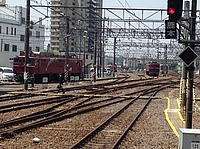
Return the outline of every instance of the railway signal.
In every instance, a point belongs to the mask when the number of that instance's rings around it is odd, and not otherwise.
[[[169,20],[165,20],[165,35],[166,39],[175,39],[177,38],[176,23],[181,17],[182,14],[183,0],[168,0],[167,13],[169,16]]]
[[[193,63],[196,58],[198,58],[198,56],[194,50],[189,46],[187,47],[186,47],[184,51],[179,54],[179,56],[183,61],[188,68],[192,63]]]
[[[181,17],[182,14],[183,0],[168,0],[168,4],[167,13],[169,16],[169,20],[172,21],[178,21]]]

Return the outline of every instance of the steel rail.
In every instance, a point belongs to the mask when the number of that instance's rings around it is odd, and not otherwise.
[[[119,146],[126,136],[129,131],[133,126],[136,122],[139,117],[141,116],[142,112],[144,112],[144,111],[151,101],[153,97],[154,96],[161,90],[162,90],[168,87],[169,86],[165,86],[163,87],[162,87],[157,90],[151,95],[150,95],[149,99],[144,107],[141,111],[141,113],[138,113],[138,114],[124,131],[114,144],[111,149],[115,149],[119,147]]]
[[[100,131],[105,127],[115,118],[119,115],[135,101],[140,98],[140,96],[154,92],[153,95],[158,92],[161,88],[161,86],[159,86],[157,87],[148,89],[142,92],[141,94],[134,98],[129,102],[122,108],[115,113],[111,116],[108,118],[98,126],[90,132],[87,134],[74,145],[70,148],[73,149],[75,149],[83,147],[85,143],[89,141],[92,138]],[[135,122],[147,106],[151,100],[153,98],[150,98],[145,105],[141,110],[134,120]],[[126,97],[130,99],[133,97]],[[149,96],[152,97],[152,95]]]
[[[4,131],[0,133],[1,139],[2,139],[14,136],[16,132],[17,133],[20,133],[21,131],[25,131],[29,129],[34,128],[48,124],[53,122],[62,120],[66,118],[72,117],[77,115],[80,114],[88,112],[99,109],[106,106],[118,103],[126,100],[130,98],[131,97],[127,98],[109,103],[101,104],[103,105],[99,106],[97,105],[96,107],[92,106],[93,107],[88,107],[90,104],[81,105],[71,108],[71,112],[70,114],[70,109],[64,110],[60,110],[56,112],[54,111],[53,110],[52,114],[46,113],[44,113],[43,117],[46,116],[48,116],[44,118],[35,122],[34,122],[22,127],[18,127],[14,129],[9,129]],[[24,117],[23,121],[28,121],[31,119],[29,118],[28,120],[28,117]],[[12,124],[14,124],[17,122],[15,121],[11,121]],[[41,117],[40,118],[42,117],[42,111],[39,112]],[[37,115],[32,115],[33,117],[30,117],[33,119],[34,117],[35,116],[37,117]],[[72,112],[72,111],[73,110],[78,110],[74,112]],[[130,93],[126,95],[131,95]],[[5,128],[5,124],[1,126],[4,126]],[[95,102],[92,104],[96,104]],[[116,97],[115,97],[113,98],[118,98]],[[47,110],[45,111],[50,111],[48,110]],[[18,122],[16,123],[21,123],[19,122]]]
[[[0,106],[0,113],[2,113],[14,111],[24,109],[35,107],[40,106],[46,104],[46,105],[49,104],[55,103],[59,102],[66,101],[67,97],[68,96],[63,97],[63,96],[61,97],[57,97],[44,99],[31,101],[22,102],[16,103],[5,105]]]

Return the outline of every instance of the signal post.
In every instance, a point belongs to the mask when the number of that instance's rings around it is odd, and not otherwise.
[[[179,38],[179,43],[183,43],[188,46],[179,56],[184,62],[188,62],[189,59],[190,63],[189,64],[185,64],[186,68],[183,73],[184,74],[185,72],[187,76],[188,74],[188,89],[186,103],[186,128],[192,128],[192,113],[193,93],[193,89],[194,69],[194,60],[198,57],[195,52],[195,44],[199,43],[199,42],[195,40],[196,20],[196,14],[197,0],[192,0],[192,7],[191,20],[189,28],[185,28],[187,27],[183,25],[185,24],[181,24],[181,20],[183,4],[183,0],[168,0],[167,11],[168,17],[169,15],[169,20],[166,20],[165,25],[165,35],[166,39],[177,39],[177,23],[181,26],[179,27],[184,27],[184,30],[188,30],[190,36],[189,39],[180,40],[180,35]],[[188,20],[187,20],[188,22],[190,21]],[[189,57],[188,55],[189,53]],[[191,58],[192,56],[192,60]]]

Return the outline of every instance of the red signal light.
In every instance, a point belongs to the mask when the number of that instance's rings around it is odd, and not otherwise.
[[[181,18],[182,14],[183,0],[168,0],[167,11],[168,16],[169,14],[169,20],[172,21],[177,21]]]
[[[169,16],[170,15],[176,14],[175,13],[175,9],[171,7],[168,9]]]

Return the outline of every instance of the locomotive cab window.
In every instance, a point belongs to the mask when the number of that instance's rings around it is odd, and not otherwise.
[[[31,64],[35,64],[35,60],[33,59],[29,59],[29,63]]]
[[[22,59],[16,58],[18,59],[14,59],[14,63],[24,63],[24,59]]]

